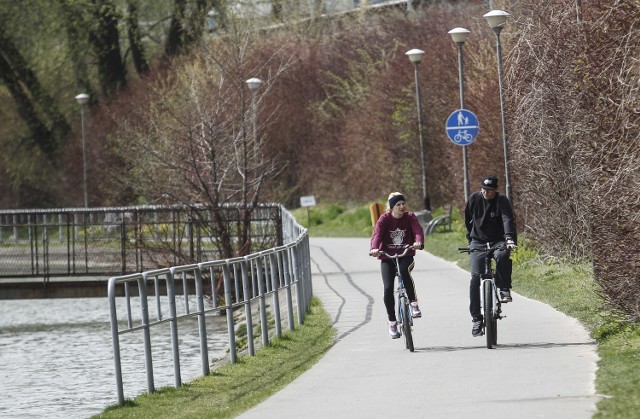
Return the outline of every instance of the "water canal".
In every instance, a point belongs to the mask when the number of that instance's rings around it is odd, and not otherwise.
[[[104,298],[76,298],[68,299],[0,300],[0,395],[0,418],[85,418],[101,412],[106,407],[117,403],[117,397],[112,348],[108,300]],[[122,366],[125,398],[132,398],[147,391],[141,333],[121,335]],[[180,356],[183,384],[202,375],[197,332],[197,319],[182,320],[179,325]],[[174,385],[172,358],[168,327],[152,333],[152,345],[155,385],[156,389]],[[228,343],[224,317],[212,316],[206,320],[210,359],[224,356]],[[124,307],[118,307],[118,312],[124,312]]]

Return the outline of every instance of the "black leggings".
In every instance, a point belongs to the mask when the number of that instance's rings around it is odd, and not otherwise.
[[[389,259],[383,259],[381,263],[381,270],[384,288],[384,302],[388,316],[389,321],[396,321],[394,290],[395,292],[394,286],[396,271],[395,262]],[[416,295],[414,281],[410,273],[414,266],[414,258],[411,256],[407,256],[399,259],[399,263],[400,271],[409,300],[412,302],[416,301]]]

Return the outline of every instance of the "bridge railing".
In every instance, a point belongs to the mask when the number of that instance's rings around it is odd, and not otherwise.
[[[211,209],[155,205],[151,206],[46,209],[0,210],[0,277],[18,278],[23,277],[86,276],[103,276],[120,275],[188,263],[194,263],[220,258],[216,240],[211,233]],[[264,248],[282,244],[280,224],[280,207],[276,204],[264,204],[250,209],[253,242]],[[227,230],[233,236],[242,220],[240,212],[246,209],[231,205],[219,208],[228,226]]]
[[[148,393],[155,392],[153,350],[158,339],[170,339],[175,387],[181,386],[180,327],[181,321],[197,320],[201,372],[203,376],[210,373],[209,347],[211,343],[207,335],[207,321],[211,322],[212,315],[226,314],[229,361],[235,364],[239,352],[244,350],[253,357],[256,344],[267,345],[272,336],[280,337],[283,332],[283,326],[291,330],[302,324],[312,296],[309,243],[307,231],[297,223],[289,212],[282,208],[281,234],[286,244],[241,257],[178,266],[109,278],[108,291],[118,403],[124,404],[124,391],[120,341],[120,335],[137,333],[141,335],[141,355],[144,359]],[[170,333],[166,334],[151,332],[168,325]],[[239,348],[238,343],[246,340],[246,347]],[[246,336],[239,336],[238,330],[246,330]]]

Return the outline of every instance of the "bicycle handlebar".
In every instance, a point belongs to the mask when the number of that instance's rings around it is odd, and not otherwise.
[[[468,247],[458,247],[458,251],[461,253],[484,252],[489,252],[493,253],[497,250],[504,250],[506,247],[505,243],[501,241],[498,242],[492,246],[488,242],[486,248],[477,248],[471,249]]]
[[[404,248],[405,249],[403,253],[394,255],[395,256],[390,255],[386,252],[382,250],[378,250],[379,254],[383,255],[391,259],[398,259],[405,256],[409,252],[412,247],[411,245],[405,245]]]

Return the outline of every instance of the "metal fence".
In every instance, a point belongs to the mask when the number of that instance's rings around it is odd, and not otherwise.
[[[205,208],[192,208],[173,206],[137,206],[129,207],[80,209],[0,210],[0,277],[32,277],[112,275],[119,275],[187,263],[194,263],[220,258],[216,238],[211,232],[212,210]],[[265,204],[251,210],[251,235],[256,246],[265,248],[283,244],[279,226],[281,222],[280,206],[276,204]],[[228,206],[215,210],[224,212],[223,218],[227,224],[227,230],[233,235],[242,221],[245,208],[234,206]]]
[[[124,404],[124,394],[120,342],[120,335],[139,333],[144,360],[148,393],[154,392],[153,345],[164,336],[169,339],[173,358],[174,380],[176,388],[181,385],[180,344],[179,327],[180,321],[197,321],[202,376],[210,373],[209,342],[207,335],[207,319],[213,314],[226,313],[229,358],[232,363],[237,362],[237,330],[244,326],[246,331],[246,352],[253,357],[256,342],[267,345],[271,336],[281,336],[284,322],[291,331],[298,324],[302,324],[312,296],[309,242],[307,231],[296,222],[289,212],[281,208],[282,220],[279,233],[286,244],[241,257],[180,266],[109,278],[108,289],[118,403]],[[169,327],[169,333],[151,333]]]

